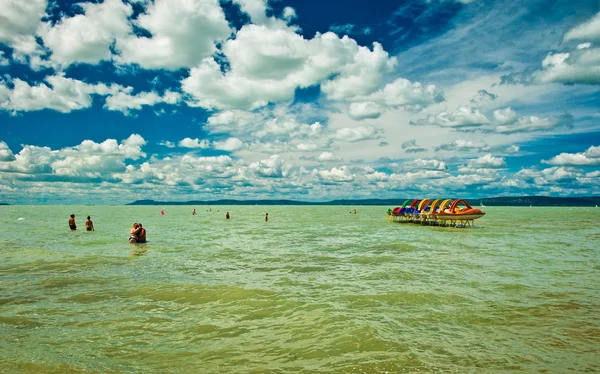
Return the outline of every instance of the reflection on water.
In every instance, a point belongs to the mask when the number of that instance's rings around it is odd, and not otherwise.
[[[580,207],[574,216],[564,208],[485,208],[488,214],[476,223],[476,229],[443,228],[385,222],[387,207],[290,207],[278,206],[178,207],[149,207],[127,206],[34,207],[0,206],[0,335],[0,372],[14,373],[123,372],[368,372],[594,372],[600,365],[597,353],[600,342],[598,275],[600,260],[598,243],[600,210]],[[69,231],[66,220],[72,212],[78,217],[93,216],[96,232]],[[148,230],[148,244],[128,244],[127,239],[131,222],[141,221]],[[229,221],[221,212],[231,212]]]

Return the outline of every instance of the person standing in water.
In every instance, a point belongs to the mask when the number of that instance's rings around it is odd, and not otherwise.
[[[146,243],[146,230],[147,229],[143,228],[142,223],[138,223],[139,226],[139,230],[137,243]]]
[[[68,223],[71,230],[74,231],[76,230],[75,215],[73,214],[71,214]]]
[[[230,215],[229,212],[226,212],[226,219],[230,219]]]
[[[165,213],[164,210],[161,210],[160,213],[162,215],[166,214]]]
[[[192,214],[193,215],[197,215],[196,210],[197,209],[193,209]]]
[[[85,221],[86,231],[95,231],[93,223],[90,216],[88,216],[87,219],[86,223]]]
[[[265,222],[268,222],[269,216],[268,218],[268,213],[266,213],[265,217],[264,221],[265,219]]]

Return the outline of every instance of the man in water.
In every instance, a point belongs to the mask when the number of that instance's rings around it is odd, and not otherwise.
[[[265,222],[268,222],[269,216],[268,218],[268,213],[266,213],[265,218]]]
[[[72,231],[76,230],[75,215],[73,214],[71,214],[68,222],[69,226]]]
[[[230,219],[230,215],[229,212],[226,212],[226,219]]]
[[[197,215],[196,210],[197,209],[193,209],[192,214],[193,215]]]
[[[146,243],[146,230],[147,229],[143,228],[142,223],[138,223],[139,227],[139,231],[137,243]]]
[[[90,216],[88,216],[87,219],[86,223],[85,221],[86,230],[89,231],[95,231],[93,223]]]

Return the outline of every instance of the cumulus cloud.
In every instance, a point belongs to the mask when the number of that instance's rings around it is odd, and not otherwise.
[[[85,140],[77,146],[55,150],[45,147],[27,145],[12,158],[5,158],[0,161],[0,171],[27,174],[35,174],[36,178],[43,180],[52,176],[65,177],[76,177],[90,179],[104,178],[109,179],[115,178],[111,173],[124,172],[126,168],[125,160],[137,160],[147,156],[140,148],[147,143],[139,134],[134,134],[120,143],[113,139],[108,139],[101,143],[97,143],[90,140]]]
[[[370,102],[380,105],[419,108],[438,100],[441,92],[432,85],[423,85],[399,79],[384,86],[384,78],[395,67],[396,59],[392,57],[376,42],[371,49],[358,45],[355,40],[346,37],[340,38],[332,32],[317,35],[311,39],[305,39],[291,28],[283,27],[276,28],[255,24],[242,26],[234,38],[223,43],[223,53],[231,69],[224,71],[213,58],[206,58],[197,66],[191,69],[189,76],[182,81],[182,89],[195,99],[189,105],[196,105],[209,109],[255,109],[271,103],[292,100],[296,89],[320,84],[323,93],[333,100],[346,100],[360,102]],[[358,118],[363,115],[365,107],[355,106],[351,110]],[[368,116],[376,116],[371,108]]]
[[[377,139],[382,137],[383,130],[374,127],[369,125],[370,126],[364,126],[352,128],[342,128],[337,130],[334,136],[334,140],[335,139],[348,142],[355,142],[372,139]]]
[[[493,157],[491,153],[488,153],[476,159],[470,160],[468,164],[472,167],[484,168],[493,169],[497,169],[506,167],[506,163],[504,159],[497,157]]]
[[[570,52],[549,53],[542,62],[542,68],[533,74],[534,81],[540,83],[556,82],[567,84],[591,84],[595,85],[600,84],[600,13],[597,13],[592,19],[577,26],[567,32],[564,38],[565,41],[576,40],[584,41],[586,43],[579,44],[576,49]]]
[[[206,139],[204,139],[200,140],[196,138],[194,139],[187,137],[180,141],[178,145],[181,147],[186,148],[200,148],[205,149],[210,147],[210,141]]]
[[[26,82],[20,79],[14,79],[14,88],[8,94],[0,104],[0,108],[9,111],[17,112],[20,111],[33,111],[45,109],[51,109],[65,113],[90,107],[92,104],[92,95],[113,95],[126,88],[116,85],[108,86],[104,84],[88,84],[84,82],[69,78],[65,78],[62,74],[51,76],[45,78],[46,83],[41,83],[35,86],[31,86]],[[0,82],[0,88],[4,83]]]
[[[243,144],[243,143],[240,139],[231,137],[223,141],[215,141],[213,144],[214,148],[218,150],[230,151],[231,152],[242,149],[244,145]]]
[[[520,151],[520,147],[516,145],[511,145],[506,149],[506,153],[510,154],[514,154],[519,152]]]
[[[78,14],[72,17],[64,17],[55,24],[45,23],[41,26],[38,32],[47,47],[52,51],[51,59],[60,65],[65,66],[75,63],[86,63],[95,64],[101,61],[111,59],[111,47],[117,38],[127,35],[131,30],[128,19],[133,13],[131,5],[124,3],[120,0],[106,0],[101,3],[78,3],[77,6],[83,9],[84,14]]]
[[[31,0],[27,1],[15,0],[0,0],[0,7],[2,14],[0,17],[0,43],[5,44],[14,49],[13,58],[23,62],[26,58],[35,59],[32,63],[34,67],[42,62],[38,58],[43,52],[35,39],[36,31],[41,22],[41,18],[45,15],[45,11],[47,4],[47,0]]]
[[[444,161],[433,159],[414,159],[416,160],[408,161],[398,167],[402,168],[400,169],[413,171],[416,170],[430,170],[447,171],[446,163]]]
[[[9,65],[10,62],[9,61],[4,55],[4,51],[0,51],[0,66],[5,66]]]
[[[585,151],[586,152],[572,154],[568,153],[562,153],[554,157],[549,160],[542,160],[542,163],[553,165],[566,166],[596,166],[600,165],[600,146],[592,146]]]
[[[323,152],[319,155],[318,160],[320,161],[324,161],[322,162],[329,161],[339,161],[343,160],[338,156],[330,152]]]
[[[370,118],[372,119],[380,117],[384,109],[379,105],[373,102],[356,102],[349,105],[348,113],[350,117],[356,120],[361,120]]]
[[[534,116],[528,116],[522,117],[517,120],[507,124],[498,126],[495,129],[496,132],[502,134],[507,134],[531,132],[544,131],[549,131],[561,126],[572,127],[573,117],[569,114],[564,114],[564,115],[541,118]]]
[[[116,48],[120,53],[113,58],[119,63],[124,64],[136,64],[146,69],[167,69],[172,70],[197,66],[202,60],[216,52],[215,43],[223,41],[229,37],[232,31],[217,0],[190,1],[186,0],[158,0],[147,3],[146,11],[133,21],[135,25],[149,32],[151,36],[138,36],[132,33],[122,37],[118,37],[116,41]]]
[[[269,159],[263,160],[250,164],[248,167],[254,174],[260,177],[278,178],[285,176],[286,172],[286,168],[285,161],[277,155],[272,155]]]
[[[441,127],[458,129],[469,128],[477,128],[489,124],[489,120],[477,109],[469,106],[460,106],[455,112],[447,112],[443,111],[420,120],[412,121],[409,124],[418,126],[431,125]]]
[[[491,148],[483,141],[474,141],[468,140],[459,139],[446,143],[445,143],[435,147],[435,151],[446,151],[469,152],[477,152],[486,151]]]
[[[8,146],[4,141],[0,141],[0,162],[12,161],[15,159],[14,155],[11,150]]]
[[[316,175],[325,183],[351,182],[356,178],[351,171],[347,166],[342,166],[338,168],[335,167],[329,170],[320,170],[316,169],[312,172]]]
[[[174,92],[166,91],[163,96],[159,96],[156,92],[141,92],[135,95],[130,94],[132,88],[128,88],[123,91],[117,92],[107,97],[104,107],[112,111],[120,111],[126,115],[130,115],[132,110],[138,110],[142,109],[142,106],[153,106],[160,103],[164,103],[174,105],[180,102],[181,98],[181,94]]]

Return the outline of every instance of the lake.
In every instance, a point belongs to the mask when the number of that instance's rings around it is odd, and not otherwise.
[[[0,372],[15,373],[193,373],[289,373],[506,372],[593,372],[600,368],[600,208],[488,207],[473,229],[434,227],[386,222],[386,206],[0,206]],[[142,222],[148,231],[148,244],[131,245],[127,241],[132,222]],[[85,216],[91,215],[97,231],[85,232]],[[67,223],[70,214],[75,213],[78,230],[71,233]]]

